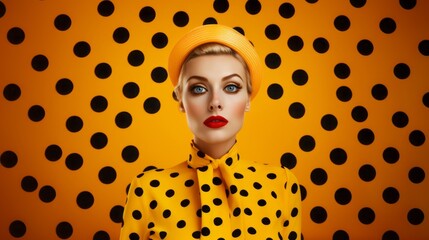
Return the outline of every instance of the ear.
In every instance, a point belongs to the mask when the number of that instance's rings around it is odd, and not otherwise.
[[[250,101],[248,98],[245,109],[246,112],[250,111]]]
[[[181,112],[185,112],[185,107],[184,109],[183,103],[181,100],[179,103],[179,109]]]

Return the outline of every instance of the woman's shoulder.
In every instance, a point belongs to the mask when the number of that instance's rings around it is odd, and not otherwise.
[[[290,180],[296,182],[297,180],[295,176],[291,170],[283,166],[271,164],[269,164],[253,161],[242,161],[244,162],[243,167],[258,175],[263,175],[270,179],[275,180],[273,179],[284,180]]]
[[[141,173],[134,177],[133,181],[140,183],[137,185],[149,185],[153,186],[162,181],[170,181],[181,176],[188,175],[190,174],[190,170],[186,162],[182,162],[174,166],[167,168],[158,168],[154,166],[149,166],[144,169]]]

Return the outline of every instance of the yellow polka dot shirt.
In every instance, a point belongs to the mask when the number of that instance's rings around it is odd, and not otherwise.
[[[214,159],[200,151],[191,143],[191,152],[187,161],[168,169],[159,169],[147,171],[137,176],[131,183],[124,212],[120,239],[252,239],[256,240],[281,239],[301,239],[301,201],[299,185],[296,178],[289,169],[247,161],[241,158],[237,151],[237,144],[226,154],[220,159]]]

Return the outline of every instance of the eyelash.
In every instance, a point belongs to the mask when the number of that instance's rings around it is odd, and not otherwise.
[[[242,89],[242,86],[239,84],[238,84],[232,83],[234,84],[229,84],[225,86],[224,90],[228,93],[236,93]],[[199,95],[204,93],[208,91],[207,90],[204,86],[198,85],[193,85],[195,86],[191,86],[189,91],[193,94],[195,95]],[[235,90],[226,90],[231,87],[235,88],[233,89]],[[197,91],[198,88],[201,91]]]

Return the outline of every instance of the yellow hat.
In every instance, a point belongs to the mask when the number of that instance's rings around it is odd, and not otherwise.
[[[218,43],[229,47],[239,54],[244,60],[248,66],[252,83],[252,92],[250,98],[253,99],[256,95],[260,87],[262,72],[262,67],[260,59],[255,49],[248,39],[234,29],[229,27],[217,24],[211,24],[209,25],[205,25],[195,28],[183,36],[176,44],[172,50],[169,57],[169,64],[168,66],[170,79],[175,87],[177,85],[182,65],[192,50],[201,45],[207,43]]]

